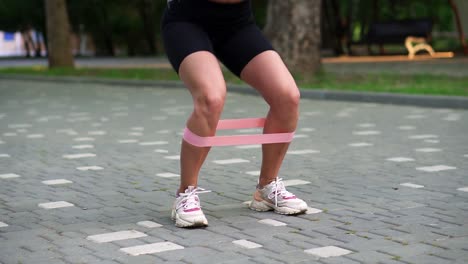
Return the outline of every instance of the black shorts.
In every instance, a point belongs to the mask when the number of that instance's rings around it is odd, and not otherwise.
[[[179,68],[184,58],[193,53],[199,51],[208,51],[212,53],[231,71],[238,76],[249,61],[259,54],[267,50],[273,50],[271,45],[254,22],[250,0],[246,0],[240,3],[232,4],[222,4],[211,2],[207,0],[173,0],[168,3],[162,19],[162,32],[166,53],[174,69],[179,73]]]

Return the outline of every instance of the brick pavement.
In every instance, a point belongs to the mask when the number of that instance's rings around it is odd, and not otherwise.
[[[308,214],[294,217],[250,211],[245,204],[254,189],[261,159],[260,148],[219,147],[212,150],[201,173],[200,186],[214,191],[200,196],[210,225],[203,229],[181,229],[174,227],[169,217],[174,191],[178,183],[178,160],[180,136],[185,120],[191,109],[191,99],[184,89],[156,87],[133,88],[102,85],[2,80],[0,84],[0,263],[315,263],[468,263],[468,111],[395,106],[388,105],[302,100],[299,127],[280,175],[291,184],[288,189],[307,201],[311,209]],[[262,117],[268,108],[260,97],[230,93],[228,98],[223,118]],[[245,162],[224,164],[217,161],[241,158]]]

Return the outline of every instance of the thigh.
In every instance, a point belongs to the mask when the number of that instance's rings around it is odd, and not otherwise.
[[[201,51],[207,51],[213,53],[213,48],[209,37],[203,28],[197,24],[186,21],[176,21],[165,24],[162,29],[162,33],[165,50],[168,58],[174,70],[178,73],[181,65],[184,59],[191,54]]]
[[[281,58],[276,51],[265,51],[254,57],[244,68],[241,73],[241,79],[259,91],[261,94],[270,105],[273,103],[280,103],[283,99],[299,97],[299,89],[298,89],[294,79]]]
[[[214,46],[215,53],[218,57],[228,69],[239,77],[241,76],[241,73],[245,66],[255,57],[261,53],[269,50],[273,50],[273,48],[261,31],[253,22],[244,26],[241,29],[234,31],[222,41]]]
[[[226,92],[226,86],[218,60],[211,52],[203,51],[198,51],[187,56],[182,62],[179,69],[179,75],[181,79],[188,88],[193,96],[194,100],[205,100],[208,98],[219,98],[224,99]]]

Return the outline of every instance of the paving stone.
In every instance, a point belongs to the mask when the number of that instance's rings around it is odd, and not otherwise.
[[[159,173],[155,175],[161,177],[166,178],[178,178],[181,176],[178,174],[167,172],[163,173]]]
[[[346,255],[342,257],[325,258],[321,258],[320,261],[321,263],[334,264],[355,264],[362,263],[346,257],[351,255]]]
[[[373,144],[372,143],[364,142],[357,142],[355,143],[349,143],[348,145],[352,147],[366,147],[373,146]]]
[[[308,207],[307,211],[304,213],[309,214],[315,214],[323,212],[323,210],[315,208],[309,207]]]
[[[0,179],[9,179],[22,177],[20,175],[13,173],[8,173],[4,174],[0,174]]]
[[[89,145],[78,145],[72,146],[72,148],[77,149],[82,149],[95,148],[93,147],[95,146],[91,145],[87,144]]]
[[[140,142],[139,145],[146,146],[162,145],[165,145],[169,143],[170,142],[164,141],[152,141],[150,142]]]
[[[98,263],[102,260],[101,259],[91,255],[69,255],[64,257],[65,261],[69,263]]]
[[[141,221],[137,223],[138,225],[148,228],[154,228],[161,227],[162,225],[152,221]]]
[[[172,155],[168,156],[163,157],[170,160],[180,160],[180,155]]]
[[[91,157],[95,157],[96,155],[97,154],[89,153],[82,153],[80,154],[73,154],[63,155],[64,158],[69,159],[77,159]]]
[[[76,169],[82,171],[95,171],[104,169],[103,167],[97,166],[79,166],[81,167],[77,167]]]
[[[354,131],[353,134],[356,135],[362,136],[373,135],[378,135],[382,133],[380,131],[372,130],[364,130],[362,131]]]
[[[265,256],[261,255],[259,256],[252,256],[250,260],[252,261],[250,262],[256,263],[273,264],[281,264],[286,262],[279,260],[275,260],[270,257]]]
[[[314,248],[310,249],[304,250],[305,253],[320,257],[320,258],[324,258],[341,256],[352,253],[351,251],[339,247],[333,246],[327,246],[325,247]]]
[[[128,239],[137,238],[147,236],[144,233],[133,230],[127,230],[125,231],[121,231],[109,233],[100,234],[89,236],[88,235],[87,239],[98,243],[112,242],[113,241]]]
[[[236,240],[231,242],[241,247],[248,249],[253,249],[262,247],[262,245],[248,240],[243,239],[241,240]]]
[[[57,201],[59,202],[55,202],[41,203],[37,205],[40,207],[46,209],[52,209],[68,207],[72,207],[75,206],[71,203],[63,201]]]
[[[420,185],[412,183],[403,183],[399,185],[412,188],[424,188],[424,186],[422,185]]]
[[[192,107],[192,100],[185,89],[166,89],[159,87],[130,87],[100,84],[16,81],[3,79],[0,83],[0,113],[1,175],[16,174],[16,178],[0,177],[0,221],[9,225],[0,228],[0,263],[17,263],[19,255],[24,263],[248,263],[466,263],[468,249],[466,245],[468,206],[464,190],[466,186],[467,124],[468,110],[440,111],[428,108],[342,102],[302,100],[298,133],[292,144],[280,172],[281,177],[302,185],[290,185],[287,189],[310,204],[309,215],[285,216],[270,212],[254,212],[241,203],[251,199],[261,167],[261,145],[212,149],[200,173],[199,185],[214,192],[199,196],[211,226],[199,229],[182,229],[175,227],[170,214],[180,172],[179,168],[181,131]],[[263,116],[268,109],[261,98],[228,92],[224,115],[228,118],[241,118],[246,115]],[[121,248],[168,242],[180,245],[183,249],[134,256],[121,252]],[[124,231],[134,230],[147,236],[99,243],[86,239],[91,236]],[[354,252],[343,256],[322,258],[307,254],[304,250],[334,245]],[[66,201],[76,206],[46,211],[37,205],[48,201]],[[244,239],[259,244],[260,248],[246,249],[231,242]],[[65,185],[45,186],[42,181],[64,179],[73,182]],[[63,156],[85,154],[89,149],[94,156],[66,160]],[[212,161],[240,159],[250,162],[226,164],[217,164]],[[427,153],[414,151],[418,149],[437,149],[444,152]],[[34,124],[30,127],[7,128],[9,124]],[[271,224],[283,223],[287,226],[272,226],[258,222],[266,219]],[[238,133],[258,133],[247,129]],[[410,159],[406,164],[401,158]]]
[[[404,261],[411,263],[416,263],[435,264],[445,264],[454,263],[454,260],[450,259],[446,259],[435,256],[429,255],[420,255],[418,256],[410,257],[402,259]]]
[[[414,159],[406,157],[392,157],[394,158],[390,158],[386,159],[389,161],[398,162],[405,162],[414,161]]]
[[[136,256],[146,254],[150,254],[162,252],[172,250],[178,250],[183,249],[185,248],[181,246],[170,242],[158,242],[160,243],[155,243],[136,246],[123,248],[119,249],[122,251],[133,256]]]
[[[41,182],[47,185],[54,185],[67,184],[72,183],[74,182],[64,179],[54,179],[56,180],[51,180],[43,181]]]
[[[217,160],[213,161],[214,163],[222,165],[231,164],[242,163],[246,163],[250,161],[243,159],[236,158],[238,159],[231,159],[221,160]]]
[[[287,154],[294,155],[298,155],[313,154],[318,153],[321,151],[309,149],[305,149],[303,150],[289,150],[288,149]]]
[[[412,244],[404,245],[406,244],[392,246],[383,248],[378,250],[377,251],[382,253],[400,257],[402,258],[406,258],[412,256],[425,255],[429,253],[434,252],[434,247],[425,244],[417,243],[416,244]]]
[[[263,220],[259,220],[259,224],[260,223],[272,226],[284,226],[288,225],[282,222],[271,219],[261,219]]]
[[[174,250],[161,252],[156,254],[157,256],[170,261],[182,261],[191,263],[198,259],[200,261],[205,261],[209,260],[211,256],[221,253],[222,252],[205,247],[194,246],[179,250]]]
[[[433,148],[417,148],[419,149],[415,149],[415,151],[420,152],[437,152],[442,151],[441,149]]]
[[[436,172],[440,171],[451,170],[456,169],[456,167],[444,165],[437,165],[433,166],[428,166],[415,168],[418,170],[429,172]]]

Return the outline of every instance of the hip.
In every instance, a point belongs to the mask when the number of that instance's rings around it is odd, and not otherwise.
[[[171,0],[167,5],[166,9],[164,12],[161,24],[163,28],[167,24],[173,22],[188,22],[196,24],[208,30],[212,29],[217,30],[228,30],[254,23],[253,15],[251,7],[251,0],[245,0],[239,3],[227,4],[216,3],[206,0]]]

